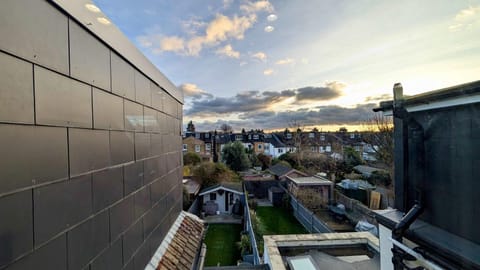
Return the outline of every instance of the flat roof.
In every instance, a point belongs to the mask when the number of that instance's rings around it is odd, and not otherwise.
[[[174,98],[183,104],[184,100],[183,92],[180,90],[154,65],[145,56],[108,18],[100,9],[93,11],[87,7],[96,6],[91,0],[51,0],[61,9],[62,9],[81,25],[123,57],[135,67],[143,73]]]
[[[264,240],[265,253],[264,255],[265,259],[270,265],[271,269],[280,270],[286,270],[282,255],[279,248],[316,247],[329,246],[329,247],[338,245],[340,247],[346,245],[366,245],[376,252],[380,253],[379,239],[367,232],[348,232],[346,233],[334,233],[312,234],[290,235],[269,235],[263,236]]]
[[[334,183],[322,177],[317,176],[303,177],[286,177],[289,179],[297,185],[304,185],[302,186],[311,185],[329,185]]]

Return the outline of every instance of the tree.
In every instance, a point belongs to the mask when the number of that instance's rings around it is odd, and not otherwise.
[[[222,151],[222,159],[225,163],[229,167],[236,172],[244,170],[250,167],[251,165],[242,143],[237,141],[235,142],[226,144]]]
[[[233,130],[232,126],[228,125],[230,124],[224,123],[220,125],[220,130],[224,133],[232,133],[233,131]]]
[[[279,160],[287,162],[291,167],[296,168],[298,167],[297,158],[296,159],[296,154],[287,152],[283,154],[278,157]]]
[[[198,154],[189,152],[190,153],[186,153],[183,157],[183,161],[184,165],[196,165],[200,163],[201,162],[201,158]]]
[[[363,161],[360,155],[354,148],[350,147],[345,147],[344,150],[344,159],[346,163],[346,165],[350,168],[352,168],[358,165],[363,164]]]
[[[204,162],[199,165],[193,170],[193,175],[195,179],[205,187],[213,186],[222,182],[231,182],[239,180],[237,175],[232,171],[224,164],[220,163]]]
[[[259,153],[257,156],[257,158],[261,164],[262,168],[263,171],[269,167],[270,167],[272,161],[271,157],[262,153]]]
[[[387,117],[380,113],[375,113],[365,124],[368,131],[363,137],[364,142],[370,145],[372,149],[375,153],[377,160],[382,162],[389,167],[390,171],[393,171],[394,158],[393,151],[394,153],[393,134],[393,121],[392,117]]]

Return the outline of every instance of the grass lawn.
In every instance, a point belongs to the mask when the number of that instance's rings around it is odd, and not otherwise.
[[[205,243],[207,246],[207,252],[205,262],[205,266],[217,266],[217,262],[222,266],[230,266],[237,265],[237,260],[241,259],[240,254],[240,249],[236,246],[236,242],[240,242],[240,233],[242,229],[242,226],[238,224],[209,224],[207,232],[205,239]]]
[[[270,235],[293,234],[304,234],[308,233],[302,225],[295,218],[292,213],[281,207],[273,207],[264,206],[260,207],[257,207],[256,212],[257,216],[260,218],[260,221],[263,226],[265,230],[264,235]]]

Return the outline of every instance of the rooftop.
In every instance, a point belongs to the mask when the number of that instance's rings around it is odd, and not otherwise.
[[[330,181],[322,177],[316,176],[312,176],[308,177],[288,177],[288,179],[289,179],[297,185],[307,186],[310,185],[333,185],[333,182]]]
[[[280,164],[276,164],[272,166],[267,169],[273,174],[277,176],[282,176],[293,170],[293,168]]]
[[[265,262],[270,264],[271,269],[280,270],[287,270],[285,266],[287,261],[296,258],[300,259],[310,255],[314,265],[321,269],[380,269],[379,265],[379,240],[371,234],[366,232],[349,232],[347,233],[331,233],[315,234],[293,235],[276,235],[264,236],[264,244],[266,252],[265,257]],[[361,254],[356,250],[356,256],[351,256],[349,250],[361,248],[365,249],[365,254]],[[367,258],[361,255],[367,255]]]
[[[204,225],[202,220],[195,216],[186,212],[181,212],[165,237],[160,246],[145,269],[150,270],[159,269],[181,269],[190,270],[195,265],[202,240],[204,229]]]
[[[469,104],[479,102],[478,95],[480,92],[480,80],[472,82],[427,92],[412,96],[405,96],[403,102],[403,106],[407,107],[408,111],[418,111],[428,109],[449,107],[464,104]],[[380,103],[379,107],[374,109],[374,111],[392,111],[394,102],[392,101],[385,101]]]
[[[243,194],[243,188],[241,183],[233,182],[226,182],[205,188],[200,191],[200,196],[220,189],[227,190],[235,193],[242,194]]]
[[[380,171],[385,172],[385,170],[378,168],[362,165],[358,165],[354,167],[355,170],[368,177],[374,172],[376,171]]]

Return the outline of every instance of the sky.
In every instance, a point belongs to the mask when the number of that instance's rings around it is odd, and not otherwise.
[[[94,2],[135,45],[176,85],[184,91],[185,99],[183,119],[185,126],[191,119],[199,131],[217,130],[223,123],[231,124],[236,131],[253,129],[278,130],[294,125],[332,132],[343,126],[351,130],[362,129],[365,120],[372,117],[372,110],[380,101],[392,99],[392,86],[398,82],[402,83],[405,94],[411,95],[480,79],[480,0],[411,0],[399,1],[351,0],[200,0],[94,0]]]

